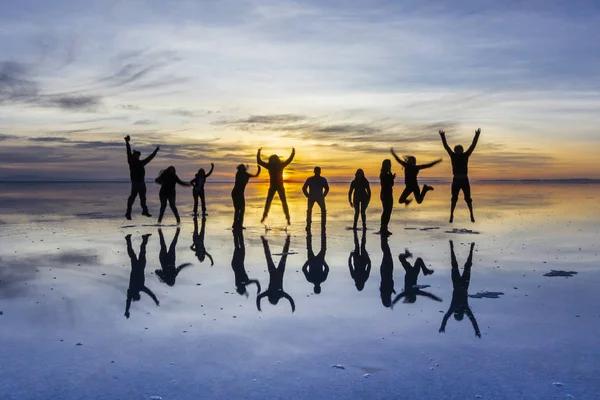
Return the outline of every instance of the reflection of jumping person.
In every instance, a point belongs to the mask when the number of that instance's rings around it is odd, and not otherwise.
[[[175,167],[169,166],[168,168],[160,172],[159,176],[155,180],[155,182],[161,185],[159,196],[161,205],[159,214],[158,223],[161,223],[163,218],[167,203],[168,202],[171,209],[176,218],[177,225],[180,223],[180,219],[176,205],[176,184],[179,184],[183,186],[190,186],[190,184],[184,182],[177,176]]]
[[[325,226],[326,220],[326,215],[325,198],[329,191],[329,186],[327,180],[321,176],[321,168],[317,166],[314,169],[314,176],[307,178],[302,188],[303,193],[308,200],[307,213],[307,229],[309,228],[312,221],[312,212],[315,202],[319,205],[321,212],[321,222],[322,226]]]
[[[160,238],[160,243],[161,249],[159,255],[159,259],[162,270],[155,270],[155,274],[159,277],[159,280],[170,286],[174,286],[177,276],[184,268],[193,265],[190,263],[186,263],[176,267],[176,247],[180,231],[178,227],[167,252],[165,240],[161,229],[159,228],[158,230]]]
[[[126,219],[131,220],[131,216],[132,206],[138,194],[143,212],[141,214],[148,217],[152,217],[148,210],[146,202],[145,167],[155,156],[161,147],[157,146],[156,148],[146,159],[140,160],[141,153],[136,150],[131,151],[130,142],[130,137],[129,135],[124,138],[126,143],[127,159],[130,171],[131,187],[131,191],[127,203]]]
[[[283,179],[283,169],[291,163],[295,155],[295,150],[293,147],[291,154],[286,161],[282,162],[276,154],[271,155],[268,160],[268,164],[261,159],[261,149],[258,150],[257,155],[257,163],[269,171],[270,179],[270,184],[265,205],[264,212],[261,221],[262,224],[266,219],[275,193],[278,193],[288,225],[290,225],[290,219],[289,210],[287,202]]]
[[[472,264],[473,250],[476,243],[471,243],[469,256],[464,266],[462,277],[458,268],[458,263],[455,256],[453,243],[450,239],[452,273],[453,293],[451,304],[449,310],[444,316],[439,332],[445,332],[445,327],[450,316],[454,313],[454,317],[458,322],[463,319],[466,313],[473,326],[476,336],[480,338],[481,334],[476,320],[468,304],[468,291]]]
[[[417,285],[418,277],[421,270],[423,271],[424,275],[428,275],[433,274],[434,271],[427,268],[421,257],[417,258],[413,267],[406,259],[412,257],[412,254],[406,248],[405,253],[399,255],[399,259],[405,271],[405,280],[403,292],[396,296],[392,304],[394,304],[404,297],[404,303],[414,303],[416,300],[418,295],[428,297],[441,303],[442,299],[428,292],[421,290]]]
[[[363,169],[357,169],[354,180],[351,183],[348,195],[348,199],[351,207],[354,207],[355,212],[354,217],[353,229],[356,231],[359,214],[361,214],[363,230],[366,230],[366,210],[370,201],[371,195],[371,191],[369,183],[365,176]]]
[[[405,171],[405,184],[406,186],[399,199],[399,203],[409,205],[412,200],[407,199],[411,193],[414,193],[414,197],[418,204],[422,203],[427,192],[435,189],[429,185],[424,185],[422,192],[417,181],[417,176],[420,170],[432,167],[443,160],[440,159],[427,164],[417,165],[415,156],[409,156],[405,157],[405,160],[400,159],[396,154],[392,148],[391,152],[394,157],[403,167]]]
[[[393,187],[396,174],[392,174],[391,169],[391,159],[386,159],[382,162],[382,166],[380,174],[380,180],[381,186],[380,197],[382,204],[382,212],[380,229],[378,233],[382,235],[389,235],[393,234],[388,230],[388,225],[391,217],[393,205]]]
[[[215,164],[211,163],[211,168],[207,174],[204,169],[200,168],[194,178],[189,182],[193,187],[194,208],[193,211],[194,216],[198,216],[198,198],[200,198],[201,202],[202,215],[205,216],[206,214],[205,194],[204,187],[207,179],[212,173],[214,169],[214,165]]]
[[[326,244],[326,233],[324,228],[321,233],[321,247],[319,253],[315,256],[312,246],[312,236],[309,230],[307,233],[306,239],[307,253],[307,262],[303,265],[302,270],[305,276],[306,280],[314,285],[313,290],[315,294],[321,294],[321,286],[327,279],[329,271],[329,267],[325,259],[327,247]]]
[[[258,295],[256,301],[257,309],[261,312],[260,302],[264,297],[268,297],[270,303],[276,305],[281,298],[287,299],[290,303],[292,311],[293,313],[295,310],[295,304],[293,298],[283,290],[283,279],[285,271],[285,267],[290,244],[290,235],[287,235],[286,241],[283,250],[282,256],[277,267],[274,265],[268,243],[267,239],[263,236],[261,236],[270,278],[268,289]]]
[[[235,283],[237,294],[248,296],[246,287],[252,284],[256,284],[257,288],[257,294],[261,292],[261,287],[259,281],[254,279],[250,279],[245,269],[245,248],[243,230],[239,229],[237,230],[233,230],[234,250],[231,264],[235,277]]]
[[[245,229],[243,225],[245,210],[245,199],[244,194],[245,188],[250,178],[259,176],[262,167],[258,166],[257,174],[252,175],[247,172],[247,166],[241,164],[237,166],[237,170],[234,187],[231,193],[234,207],[234,219],[232,227],[234,229]]]
[[[146,249],[146,245],[151,234],[142,235],[142,242],[139,253],[139,257],[137,257],[132,247],[131,238],[131,234],[129,234],[125,237],[127,245],[127,250],[131,264],[131,270],[129,286],[127,293],[126,307],[125,314],[126,318],[130,318],[130,311],[131,301],[139,301],[141,297],[140,293],[143,292],[153,299],[158,307],[160,303],[152,291],[145,286]]]
[[[371,269],[371,261],[368,253],[366,249],[366,230],[363,230],[361,242],[359,248],[359,243],[356,229],[354,232],[354,242],[355,248],[350,254],[348,260],[348,265],[351,276],[355,282],[355,285],[358,291],[362,291],[369,277]]]
[[[455,146],[453,152],[449,147],[443,130],[439,131],[440,136],[444,147],[450,156],[452,164],[453,173],[451,208],[449,223],[452,223],[455,208],[458,200],[458,195],[462,189],[464,197],[470,212],[471,222],[475,222],[473,211],[470,186],[468,176],[468,164],[469,158],[476,146],[482,129],[477,129],[471,145],[465,153],[462,146],[460,145]]]
[[[207,256],[210,260],[212,266],[214,265],[213,258],[206,250],[204,242],[205,238],[205,232],[206,218],[201,218],[201,226],[200,233],[198,233],[198,218],[193,218],[194,224],[193,243],[190,247],[191,250],[194,251],[196,256],[200,262],[204,261]]]
[[[393,272],[394,267],[392,254],[389,245],[387,235],[381,235],[381,249],[383,254],[381,263],[380,272],[381,279],[380,288],[380,293],[382,304],[387,308],[392,307],[392,294],[396,294],[394,287]]]

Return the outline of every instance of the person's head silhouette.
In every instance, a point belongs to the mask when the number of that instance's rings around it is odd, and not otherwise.
[[[355,282],[355,285],[358,291],[362,291],[364,288],[365,284],[366,283],[361,281],[359,282]]]
[[[383,173],[387,172],[391,172],[391,165],[392,167],[391,160],[389,159],[384,159],[382,163],[381,172]]]
[[[454,316],[455,320],[459,321],[463,320],[464,316],[464,312],[465,313],[463,309],[461,309],[454,312]]]
[[[132,155],[135,159],[139,159],[141,155],[141,152],[137,150],[133,150]]]
[[[321,288],[320,284],[315,284],[313,290],[315,294],[320,294],[321,292]]]
[[[405,156],[406,163],[410,166],[415,166],[416,164],[416,158],[413,156],[407,156],[406,158]]]
[[[456,145],[454,148],[454,152],[458,154],[462,154],[464,151],[463,146],[461,145]]]
[[[200,168],[197,173],[197,175],[201,177],[206,175],[206,173],[204,169],[202,168]]]
[[[355,174],[355,178],[359,179],[363,179],[365,176],[364,172],[363,170],[359,168],[359,170],[358,168]]]
[[[130,298],[134,301],[139,301],[141,298],[140,292],[138,291],[134,291],[130,289],[128,289],[128,294]]]
[[[248,169],[247,168],[244,164],[240,164],[237,166],[237,170],[243,172],[244,172]]]
[[[275,154],[274,154],[270,156],[268,160],[270,165],[276,165],[281,164],[281,161],[279,157]]]
[[[320,176],[321,172],[321,168],[317,166],[315,167],[314,168],[314,172],[315,176]]]

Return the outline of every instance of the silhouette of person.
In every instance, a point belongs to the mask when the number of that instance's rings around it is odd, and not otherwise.
[[[380,230],[379,230],[378,234],[385,235],[389,235],[393,234],[389,231],[388,227],[392,212],[393,204],[393,187],[396,174],[391,172],[391,159],[386,159],[382,162],[382,166],[380,174],[380,180],[381,186],[380,197],[382,204],[382,210]]]
[[[214,263],[212,256],[207,252],[204,244],[205,236],[205,230],[206,218],[201,218],[201,227],[199,235],[198,232],[198,218],[193,218],[194,224],[193,243],[190,247],[191,250],[194,251],[196,256],[201,263],[205,260],[206,256],[210,259],[211,267]]]
[[[286,241],[283,250],[282,256],[277,267],[274,265],[268,243],[267,239],[263,236],[261,236],[270,278],[268,288],[263,292],[258,294],[256,301],[257,309],[261,311],[260,301],[265,297],[268,297],[270,303],[276,305],[282,297],[286,299],[290,302],[292,312],[295,312],[295,304],[293,298],[283,290],[283,280],[285,271],[285,267],[290,244],[290,235],[287,235]]]
[[[271,204],[275,193],[278,193],[288,225],[290,225],[290,218],[283,179],[283,171],[292,161],[295,155],[295,150],[293,147],[291,154],[286,161],[282,162],[276,154],[271,155],[268,160],[268,164],[261,159],[261,149],[258,150],[257,155],[257,164],[269,170],[270,180],[270,185],[268,191],[267,197],[261,223],[265,221],[268,215]]]
[[[445,332],[445,328],[448,320],[453,313],[455,320],[459,321],[463,320],[465,314],[467,315],[473,326],[476,336],[480,338],[481,334],[476,320],[468,303],[468,291],[472,264],[473,250],[476,243],[471,243],[469,256],[465,264],[462,276],[459,271],[452,240],[450,240],[451,257],[453,290],[452,301],[449,309],[444,316],[439,332]]]
[[[401,293],[397,295],[392,304],[396,304],[401,298],[404,298],[403,303],[415,303],[418,295],[430,298],[441,303],[442,299],[430,293],[420,289],[417,285],[418,277],[421,270],[423,271],[424,275],[428,275],[433,274],[434,271],[427,268],[421,257],[418,257],[415,262],[414,266],[409,263],[407,259],[412,257],[412,254],[406,248],[405,253],[399,255],[399,259],[405,271],[405,276],[404,289]]]
[[[214,169],[214,165],[215,164],[211,163],[211,168],[207,174],[204,169],[200,168],[194,178],[189,182],[193,187],[194,208],[193,211],[194,216],[198,216],[198,200],[200,197],[201,203],[202,215],[205,216],[206,212],[205,193],[204,188],[206,180],[212,173]]]
[[[458,195],[462,189],[464,197],[470,212],[471,222],[475,222],[473,211],[470,185],[468,177],[468,161],[476,146],[482,129],[476,129],[474,138],[470,147],[465,152],[461,145],[454,146],[454,152],[449,147],[443,130],[438,131],[444,147],[451,159],[452,164],[453,178],[451,189],[452,196],[451,201],[451,209],[449,222],[453,223],[454,212],[458,199]]]
[[[190,186],[190,184],[184,182],[177,176],[175,167],[169,166],[168,168],[160,172],[159,176],[155,180],[155,182],[161,185],[159,196],[161,205],[159,214],[158,223],[161,223],[163,218],[166,207],[168,201],[170,207],[176,219],[177,224],[181,223],[178,211],[176,207],[176,184],[179,184],[183,186]]]
[[[125,217],[129,220],[131,219],[132,206],[137,196],[139,195],[141,207],[142,207],[142,215],[149,217],[153,216],[149,213],[146,201],[146,195],[147,191],[145,181],[145,167],[156,155],[160,148],[158,145],[153,152],[146,159],[140,159],[141,153],[137,150],[131,150],[130,141],[130,137],[128,134],[125,138],[127,155],[127,159],[130,171],[131,189],[130,195],[127,202],[127,208]]]
[[[258,166],[257,174],[253,175],[247,172],[247,166],[243,164],[239,164],[237,167],[237,172],[235,177],[235,181],[233,189],[231,193],[234,209],[234,219],[232,227],[234,229],[245,229],[243,226],[245,210],[245,199],[244,192],[250,178],[257,177],[261,171],[261,167]]]
[[[351,277],[353,278],[356,287],[358,291],[362,291],[369,277],[371,269],[371,261],[368,253],[366,249],[366,230],[363,230],[360,245],[359,244],[357,231],[355,229],[354,234],[354,242],[355,248],[350,254],[348,260],[348,265]]]
[[[399,199],[399,203],[409,205],[412,200],[408,198],[412,192],[418,204],[422,203],[427,192],[435,190],[432,186],[425,184],[421,192],[417,179],[418,173],[423,169],[430,168],[442,161],[441,159],[435,161],[427,164],[416,165],[416,158],[413,156],[406,156],[404,160],[400,159],[396,154],[392,147],[391,152],[394,157],[402,166],[405,172],[405,184],[406,186]]]
[[[329,271],[329,267],[325,259],[327,247],[326,244],[326,233],[324,228],[321,233],[321,247],[319,253],[315,256],[312,246],[312,236],[309,229],[306,236],[307,256],[307,262],[303,265],[302,270],[307,281],[313,284],[314,286],[313,290],[315,294],[321,294],[321,286],[327,279]]]
[[[236,290],[238,294],[248,296],[247,287],[252,284],[256,284],[257,288],[257,296],[261,290],[261,286],[258,280],[249,278],[245,268],[245,249],[244,238],[242,229],[233,229],[234,249],[231,265],[234,273]]]
[[[131,234],[125,236],[127,246],[127,250],[131,264],[131,269],[129,285],[127,292],[127,296],[125,314],[126,319],[130,317],[130,307],[132,301],[139,301],[141,298],[141,292],[146,293],[155,303],[158,307],[160,303],[152,291],[145,286],[146,249],[149,237],[152,235],[148,234],[142,236],[142,242],[139,253],[139,257],[137,257],[132,247]]]
[[[382,258],[380,270],[381,281],[380,286],[380,295],[382,303],[386,308],[392,307],[392,294],[396,294],[394,287],[393,272],[394,268],[393,259],[389,245],[387,235],[381,235],[381,240]]]
[[[308,200],[307,213],[307,225],[310,225],[312,221],[312,212],[315,202],[319,205],[321,212],[322,225],[325,226],[326,216],[325,198],[329,191],[329,186],[327,180],[321,176],[321,168],[317,166],[314,169],[314,176],[307,178],[302,188],[302,192]]]
[[[358,168],[355,174],[355,179],[351,182],[348,194],[348,199],[351,207],[354,207],[355,212],[354,217],[353,229],[356,231],[359,214],[361,214],[363,230],[366,230],[366,210],[370,201],[371,195],[371,191],[369,182],[366,178],[363,170]]]
[[[160,245],[161,247],[159,255],[159,259],[162,269],[158,270],[155,270],[155,274],[158,276],[160,281],[170,286],[174,286],[177,276],[183,269],[192,265],[191,263],[186,263],[176,267],[176,247],[181,228],[178,227],[167,252],[166,244],[161,228],[158,229],[160,240]]]

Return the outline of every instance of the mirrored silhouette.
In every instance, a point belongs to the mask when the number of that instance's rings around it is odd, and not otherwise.
[[[159,259],[162,269],[154,271],[160,281],[170,286],[174,286],[177,276],[183,269],[192,265],[191,263],[182,264],[176,267],[176,247],[181,228],[177,228],[176,232],[168,249],[168,251],[162,230],[159,227],[158,231],[160,239],[160,245],[161,247],[159,255]]]
[[[261,286],[258,280],[249,278],[245,268],[245,257],[246,253],[244,240],[243,229],[233,229],[234,250],[231,263],[231,264],[235,277],[235,283],[237,294],[248,296],[247,287],[252,284],[256,284],[257,288],[257,296],[261,290]]]
[[[290,219],[289,208],[287,202],[284,184],[283,171],[292,161],[295,155],[295,150],[293,147],[291,154],[287,160],[283,161],[275,154],[271,155],[268,160],[268,164],[261,159],[261,149],[258,150],[257,155],[257,164],[269,170],[270,183],[261,223],[264,223],[268,215],[275,192],[279,195],[287,222],[287,225],[290,225]]]
[[[427,268],[422,258],[418,257],[415,261],[414,266],[407,260],[412,257],[412,255],[407,248],[404,253],[399,255],[399,259],[405,271],[404,291],[397,295],[393,302],[394,305],[402,298],[404,303],[415,303],[418,296],[428,297],[429,298],[441,302],[442,298],[421,289],[424,287],[417,285],[420,272],[422,271],[425,276],[433,274],[435,272]]]
[[[451,261],[452,268],[451,272],[453,287],[453,294],[450,308],[444,316],[439,332],[445,332],[445,328],[449,318],[453,314],[456,321],[462,321],[465,313],[472,324],[476,337],[482,337],[476,320],[468,303],[468,290],[470,281],[473,253],[475,243],[471,243],[469,255],[464,265],[464,269],[462,275],[460,273],[457,260],[455,255],[453,241],[450,239]]]
[[[266,296],[271,304],[275,305],[283,298],[289,301],[293,313],[295,310],[295,304],[293,298],[283,290],[283,281],[286,263],[289,250],[291,236],[287,235],[281,258],[277,267],[275,267],[269,247],[268,241],[265,236],[261,236],[269,273],[269,284],[267,290],[259,294],[258,295],[256,301],[257,309],[261,312],[261,300]]]
[[[315,203],[319,206],[321,213],[321,223],[324,227],[326,223],[326,215],[327,215],[325,203],[325,198],[329,191],[329,186],[327,181],[321,174],[321,168],[317,166],[314,169],[314,175],[308,178],[305,182],[302,188],[302,192],[308,200],[307,205],[307,216],[306,218],[307,226],[311,224],[312,220],[312,211]]]
[[[355,174],[355,179],[351,182],[348,194],[348,199],[350,206],[354,208],[355,212],[354,214],[353,229],[356,230],[358,221],[359,213],[362,219],[362,226],[363,230],[366,230],[366,210],[369,204],[371,197],[371,191],[369,182],[366,178],[363,170],[358,168]]]
[[[214,262],[212,257],[207,251],[204,244],[205,238],[205,232],[206,218],[201,218],[201,226],[200,233],[198,233],[198,218],[195,217],[193,220],[194,222],[193,243],[190,248],[195,254],[200,263],[205,262],[204,261],[207,256],[210,260],[211,266],[213,266]]]
[[[129,285],[127,292],[125,315],[126,319],[130,317],[130,309],[132,301],[139,301],[141,298],[141,292],[146,293],[155,303],[158,307],[160,303],[157,298],[151,290],[145,286],[146,249],[149,238],[151,234],[142,235],[142,241],[139,252],[139,256],[136,256],[132,246],[131,238],[131,234],[127,234],[125,238],[127,246],[127,251],[131,264],[131,269]]]
[[[354,229],[354,249],[350,254],[348,260],[348,265],[351,277],[353,278],[356,287],[358,291],[362,291],[370,275],[371,267],[371,260],[366,249],[366,230],[362,230],[362,236],[359,247],[358,232]]]
[[[189,182],[193,187],[193,196],[194,202],[193,215],[196,216],[198,215],[198,204],[200,199],[201,204],[202,216],[206,216],[206,209],[205,192],[204,188],[207,178],[210,177],[213,172],[215,164],[211,163],[211,167],[208,173],[205,172],[204,168],[200,168],[193,179]]]
[[[149,156],[144,159],[140,159],[142,153],[137,150],[132,150],[130,144],[130,136],[128,135],[124,138],[126,146],[127,159],[130,171],[131,189],[127,202],[127,208],[125,217],[129,220],[131,219],[132,206],[137,196],[139,196],[142,209],[142,215],[149,217],[153,216],[149,212],[146,201],[146,196],[147,190],[145,182],[145,167],[156,155],[160,148],[158,145],[153,152]]]
[[[381,242],[382,258],[380,270],[381,281],[380,286],[380,295],[383,306],[387,308],[392,307],[392,295],[395,294],[393,275],[394,267],[392,254],[389,245],[387,235],[381,235],[380,240]]]
[[[315,255],[312,244],[312,235],[309,227],[307,230],[306,242],[307,254],[307,262],[303,265],[302,270],[307,281],[314,285],[313,290],[314,294],[320,294],[322,289],[321,287],[328,277],[329,267],[325,259],[327,247],[326,240],[326,233],[325,229],[322,229],[321,234],[321,244],[319,253]]]

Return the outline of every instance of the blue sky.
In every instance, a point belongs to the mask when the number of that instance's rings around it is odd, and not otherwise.
[[[142,151],[150,151],[153,144],[163,145],[154,169],[173,164],[187,174],[215,159],[223,166],[215,172],[225,179],[239,162],[250,162],[257,147],[285,155],[292,145],[298,147],[297,172],[310,171],[315,163],[327,165],[341,175],[351,172],[345,161],[359,152],[374,174],[389,147],[428,159],[444,156],[436,131],[445,128],[452,140],[466,142],[479,125],[484,133],[472,171],[478,177],[600,177],[595,151],[599,148],[600,64],[600,3],[590,1],[564,2],[542,1],[523,2],[461,1],[456,2],[378,1],[99,1],[91,2],[65,1],[24,1],[3,3],[0,24],[0,178],[127,178],[122,155],[122,137],[129,133]],[[444,165],[431,174],[448,175],[449,167]]]

